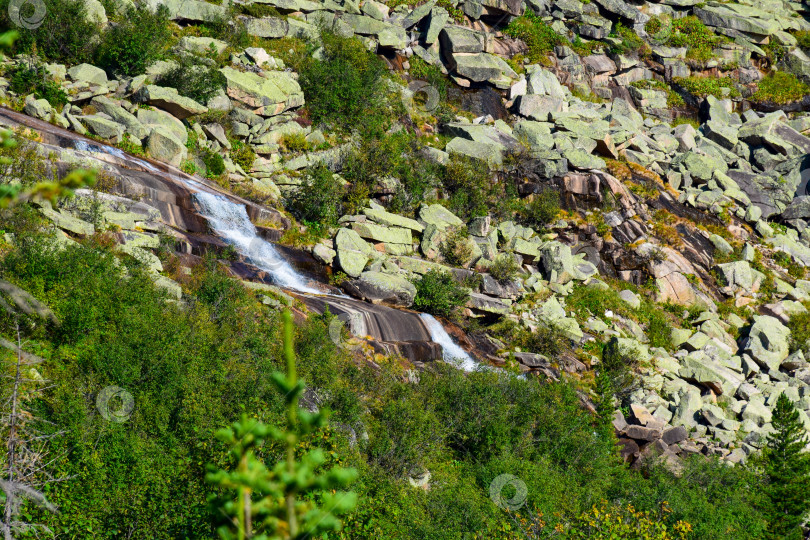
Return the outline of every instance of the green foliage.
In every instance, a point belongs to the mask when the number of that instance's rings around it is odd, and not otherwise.
[[[364,136],[379,136],[387,130],[393,117],[392,110],[398,103],[391,99],[383,79],[387,74],[386,65],[357,38],[347,38],[324,30],[321,36],[323,47],[320,60],[307,55],[293,65],[299,73],[299,82],[306,98],[306,107],[314,122],[334,125],[337,129],[347,132],[358,131],[358,119],[363,118],[362,128],[358,132]]]
[[[218,70],[216,63],[191,55],[184,55],[179,58],[178,65],[170,69],[158,77],[156,84],[174,88],[182,95],[204,104],[226,86],[225,76]]]
[[[762,458],[764,471],[768,481],[765,490],[769,503],[767,514],[769,523],[766,537],[776,539],[798,539],[802,537],[800,526],[810,510],[810,454],[803,449],[808,442],[807,434],[796,407],[783,392],[779,397],[773,410],[772,422],[774,431],[767,436],[767,446],[764,450]]]
[[[218,152],[208,150],[203,153],[202,158],[207,170],[207,176],[212,177],[217,177],[223,174],[226,171],[224,159]]]
[[[68,102],[67,96],[59,84],[52,80],[44,66],[28,66],[22,63],[12,68],[6,75],[9,79],[9,88],[14,92],[21,95],[33,93],[37,99],[45,99],[54,107],[58,107],[64,105]]]
[[[440,251],[446,262],[452,266],[463,266],[471,260],[473,249],[472,241],[466,226],[459,226],[450,229],[447,231],[445,240],[440,244]]]
[[[595,505],[587,512],[579,516],[572,524],[566,537],[571,539],[606,540],[685,540],[691,531],[691,525],[681,521],[675,524],[671,531],[663,521],[648,512],[636,510],[631,504],[626,507],[616,504],[608,506],[604,501],[600,506]],[[666,506],[663,510],[667,512]]]
[[[281,137],[280,144],[288,151],[294,153],[299,153],[309,149],[309,144],[304,133],[300,132],[290,133]]]
[[[810,30],[798,30],[793,32],[794,37],[797,39],[797,43],[798,47],[806,51],[810,50]]]
[[[104,34],[99,48],[98,65],[107,71],[117,76],[131,77],[142,74],[149,65],[158,59],[168,45],[171,37],[168,8],[162,5],[154,12],[147,6],[139,4],[129,9],[120,24],[111,26]]]
[[[507,281],[515,278],[518,274],[520,267],[513,254],[509,253],[500,253],[495,259],[488,269],[488,271],[493,278],[499,281]]]
[[[772,72],[759,82],[755,93],[751,96],[751,100],[757,102],[778,104],[782,105],[801,100],[810,94],[810,86],[804,83],[791,73],[779,71]]]
[[[523,40],[526,44],[529,50],[527,57],[533,62],[538,62],[545,58],[548,53],[552,51],[555,46],[569,44],[565,38],[554,31],[551,26],[529,11],[525,14],[512,20],[509,24],[503,31],[505,35]]]
[[[286,374],[277,371],[271,374],[271,378],[278,388],[286,404],[286,430],[266,425],[243,414],[241,421],[217,432],[216,437],[229,446],[233,471],[214,468],[205,479],[223,491],[212,498],[212,505],[226,518],[216,532],[225,540],[249,538],[276,538],[280,540],[301,540],[342,529],[336,515],[352,510],[356,503],[356,494],[352,492],[325,492],[349,485],[356,477],[356,470],[334,467],[322,474],[317,471],[327,460],[322,448],[313,448],[299,460],[295,456],[297,447],[305,437],[325,427],[329,412],[323,409],[312,414],[300,408],[298,402],[305,389],[303,382],[298,380],[293,345],[293,326],[291,312],[285,311],[283,315],[283,348],[287,366]],[[281,445],[284,451],[284,459],[279,460],[274,467],[268,468],[257,454],[268,439]],[[323,497],[322,509],[311,501],[314,494]]]
[[[623,54],[636,53],[643,54],[650,49],[646,44],[632,29],[625,26],[621,23],[617,23],[611,33],[611,37],[618,38],[620,42],[611,46],[611,52],[618,54]]]
[[[100,34],[100,29],[96,23],[87,20],[87,11],[83,0],[42,0],[47,11],[41,25],[35,29],[20,28],[9,18],[9,6],[13,0],[0,0],[0,26],[4,28],[15,28],[19,36],[12,49],[13,53],[36,53],[50,61],[75,64],[91,60]],[[32,9],[32,4],[18,3],[24,9]]]
[[[740,91],[736,88],[732,79],[724,77],[697,77],[691,76],[684,78],[675,78],[674,82],[692,95],[703,97],[711,95],[719,99],[727,97],[739,97]]]
[[[790,349],[791,353],[801,349],[805,355],[810,354],[810,342],[808,342],[808,336],[810,336],[810,310],[805,312],[792,314],[786,326],[790,329]]]
[[[437,66],[429,64],[417,56],[412,56],[409,60],[410,66],[409,73],[412,78],[424,80],[439,93],[439,97],[443,100],[447,98],[447,91],[450,84],[447,77],[441,73],[441,69]]]
[[[450,273],[437,270],[430,270],[419,279],[414,282],[417,292],[414,302],[414,307],[419,310],[436,315],[448,317],[453,315],[459,307],[465,304],[469,296],[468,292],[458,284]]]
[[[682,97],[671,89],[665,82],[652,79],[634,81],[631,85],[637,88],[661,90],[667,93],[667,103],[668,107],[682,107],[686,105]]]
[[[346,213],[357,213],[365,205],[378,184],[383,179],[397,178],[400,182],[391,205],[391,209],[405,214],[413,212],[426,198],[432,189],[438,185],[439,166],[421,155],[417,139],[403,130],[374,139],[362,139],[357,147],[353,149],[346,158],[341,172],[345,179],[351,183],[346,202]]]
[[[723,36],[718,36],[695,16],[692,15],[671,21],[671,33],[665,44],[674,47],[687,47],[687,59],[691,59],[704,64],[713,57],[713,49],[731,40]]]
[[[480,161],[466,156],[458,155],[452,155],[445,167],[442,182],[449,199],[449,209],[465,220],[475,217],[481,217],[492,214],[498,215],[508,199],[503,184],[493,179],[493,175],[489,168]]]
[[[523,214],[523,221],[529,226],[538,230],[544,230],[546,226],[557,218],[560,210],[560,197],[559,192],[553,189],[544,189],[540,193],[534,194],[531,200],[525,207]]]
[[[241,141],[233,140],[235,141],[231,141],[232,147],[230,153],[230,157],[233,162],[241,167],[246,172],[250,171],[256,158],[256,155],[251,146]]]
[[[343,215],[341,202],[345,189],[341,180],[337,177],[322,163],[308,169],[305,177],[299,189],[295,191],[288,202],[288,206],[299,219],[309,222],[320,223],[327,227],[335,226],[339,217]]]

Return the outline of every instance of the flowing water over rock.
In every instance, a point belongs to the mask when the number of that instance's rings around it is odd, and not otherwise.
[[[302,293],[321,294],[321,291],[309,286],[306,279],[295,271],[289,263],[280,255],[272,244],[258,236],[257,230],[251,222],[244,206],[235,203],[223,196],[199,191],[192,196],[200,209],[200,214],[207,218],[214,231],[257,267],[269,273],[276,284]]]
[[[438,320],[426,313],[422,313],[420,316],[424,322],[430,334],[432,340],[437,343],[442,347],[444,361],[458,368],[468,372],[476,369],[478,365],[468,353],[455,343]]]

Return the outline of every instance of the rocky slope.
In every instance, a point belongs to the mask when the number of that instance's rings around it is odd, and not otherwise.
[[[269,40],[318,39],[319,28],[358,38],[383,57],[402,84],[392,86],[407,108],[405,128],[444,136],[418,149],[423,160],[445,166],[455,155],[471,158],[530,201],[554,189],[565,207],[546,227],[529,228],[523,221],[484,216],[463,220],[438,201],[425,202],[407,216],[389,207],[401,183],[397,178],[380,178],[359,213],[343,215],[323,239],[302,249],[315,275],[336,275],[343,292],[374,306],[260,286],[270,306],[302,300],[298,308],[367,317],[359,337],[369,336],[367,353],[399,354],[417,362],[440,358],[443,353],[410,311],[416,295],[415,281],[432,270],[448,271],[470,289],[463,316],[484,329],[456,337],[483,362],[549,377],[587,377],[602,359],[593,344],[611,342],[637,365],[639,383],[624,395],[614,422],[627,460],[661,453],[677,467],[677,454],[704,452],[739,462],[758,449],[770,428],[770,409],[781,392],[799,404],[803,420],[810,429],[810,364],[803,358],[807,345],[787,328],[791,318],[808,312],[810,254],[810,115],[803,112],[809,105],[810,60],[798,42],[810,29],[808,3],[773,1],[767,3],[627,2],[620,0],[426,2],[420,5],[272,0],[273,16],[233,18],[252,36]],[[204,104],[155,83],[170,66],[160,61],[136,77],[113,79],[96,66],[45,64],[69,101],[61,109],[34,95],[14,95],[7,80],[0,80],[7,102],[30,116],[74,132],[76,136],[3,111],[5,125],[26,125],[40,134],[42,154],[61,148],[59,166],[98,165],[115,179],[100,222],[90,223],[88,192],[60,209],[41,209],[69,239],[114,226],[122,251],[149,259],[156,280],[182,299],[182,292],[154,254],[161,233],[172,234],[175,251],[193,257],[212,249],[228,252],[192,195],[196,191],[223,194],[245,207],[262,237],[277,242],[292,224],[285,206],[311,168],[323,162],[337,175],[357,140],[302,122],[306,100],[295,72],[261,46],[237,50],[219,39],[186,35],[175,46],[176,53],[202,59],[207,53],[228,54],[222,91]],[[488,326],[506,320],[532,332],[547,327],[564,336],[570,346],[557,357],[519,349]],[[434,116],[438,91],[413,75],[423,63],[449,77],[463,104],[442,120]],[[192,0],[166,4],[178,27],[188,28],[230,14],[221,6]],[[230,259],[235,273],[253,281],[272,281],[272,268],[262,268],[248,246]],[[223,188],[183,173],[211,169],[204,156],[222,155],[221,185],[262,204],[229,195]],[[538,51],[533,32],[521,32],[521,22],[536,30],[538,21],[555,32],[548,50]],[[768,82],[791,72],[792,94],[775,94]],[[150,157],[154,162],[93,145],[83,135]],[[494,278],[492,268],[505,258],[514,259],[515,273]],[[294,136],[309,150],[292,154],[287,147]],[[7,67],[31,59],[6,58]],[[244,147],[257,158],[242,160]],[[448,256],[450,243],[461,256]]]

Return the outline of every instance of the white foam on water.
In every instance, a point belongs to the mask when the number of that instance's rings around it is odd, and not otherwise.
[[[258,236],[255,226],[251,223],[244,205],[234,203],[223,196],[200,191],[193,196],[200,208],[202,217],[207,217],[214,231],[257,267],[267,272],[275,283],[281,286],[301,292],[315,294],[323,294],[306,284],[306,279],[295,271],[291,265],[282,257],[271,243]]]
[[[111,155],[124,161],[134,162],[147,170],[151,172],[160,173],[161,171],[150,163],[144,160],[128,155],[120,149],[99,143],[91,143],[81,140],[74,141],[74,146],[77,150],[94,153],[101,152]]]
[[[457,344],[452,339],[440,322],[430,315],[425,313],[420,313],[420,316],[423,320],[430,334],[432,340],[437,343],[442,347],[444,361],[458,368],[468,372],[476,370],[479,364],[465,351]]]

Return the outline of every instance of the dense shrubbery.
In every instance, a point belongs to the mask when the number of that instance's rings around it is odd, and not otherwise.
[[[560,197],[558,191],[551,189],[544,189],[540,193],[534,194],[530,202],[525,205],[523,212],[523,220],[530,226],[538,230],[542,230],[555,220],[560,210]]]
[[[9,6],[12,0],[0,0],[0,21],[4,28],[14,28],[20,35],[14,45],[13,52],[35,52],[51,61],[74,64],[91,60],[100,34],[100,28],[95,22],[87,20],[87,12],[83,0],[42,0],[47,11],[41,25],[35,29],[20,28],[9,19]],[[32,4],[28,2],[27,9],[31,8]]]
[[[727,97],[737,97],[741,94],[734,84],[734,80],[726,77],[699,77],[692,76],[684,78],[675,78],[674,82],[692,95],[703,97],[710,95],[720,99]]]
[[[190,55],[185,55],[180,58],[177,66],[170,69],[158,77],[156,84],[176,88],[181,95],[191,98],[200,103],[204,104],[226,86],[226,81],[224,76],[219,70],[217,65],[212,61],[208,66],[205,61]]]
[[[387,73],[384,62],[367,49],[360,39],[342,37],[325,30],[322,34],[323,49],[320,58],[316,59],[307,54],[298,59],[295,66],[300,75],[299,81],[305,96],[307,108],[314,122],[330,124],[341,130],[348,132],[358,130],[363,136],[379,136],[390,126],[392,115],[391,107],[398,105],[397,101],[389,99],[388,89],[383,80]],[[358,119],[362,119],[362,128],[358,123]]]
[[[560,45],[568,44],[568,41],[562,36],[558,34],[546,23],[540,18],[528,11],[526,14],[511,21],[504,31],[506,35],[523,40],[527,45],[529,50],[528,57],[531,62],[540,62],[555,46]]]
[[[414,302],[414,308],[433,314],[447,317],[453,315],[459,307],[467,301],[468,295],[467,291],[455,281],[454,277],[449,273],[437,270],[430,270],[414,283],[416,287],[417,293]]]
[[[114,75],[131,76],[142,74],[147,66],[157,60],[168,44],[171,34],[168,24],[169,10],[162,4],[154,12],[144,5],[139,5],[130,8],[119,24],[111,27],[105,32],[99,48],[98,65]]]
[[[771,73],[759,82],[755,93],[751,96],[751,100],[757,102],[765,102],[782,105],[801,100],[810,95],[810,86],[804,83],[791,73],[778,71]]]
[[[336,225],[339,217],[343,215],[341,202],[345,189],[341,180],[337,177],[322,163],[314,167],[310,167],[301,185],[290,198],[288,206],[299,219],[306,222],[316,223],[329,227]]]
[[[54,384],[38,403],[37,412],[66,432],[54,450],[71,450],[51,470],[57,476],[73,476],[69,481],[51,485],[46,495],[61,508],[58,516],[41,516],[37,510],[28,510],[55,529],[57,536],[117,538],[124,532],[132,538],[211,538],[214,518],[206,504],[205,464],[226,465],[226,448],[214,439],[214,431],[248,413],[262,423],[283,423],[284,404],[266,375],[280,365],[279,321],[211,259],[194,268],[183,284],[193,297],[185,308],[164,302],[138,262],[124,258],[123,269],[110,252],[91,243],[56,252],[31,235],[1,262],[0,273],[48,303],[62,321],[61,326],[39,325],[27,346],[47,359],[40,372]],[[334,423],[302,443],[301,452],[314,445],[326,449],[327,464],[358,467],[360,478],[351,488],[359,494],[358,508],[345,519],[345,529],[335,537],[356,540],[387,538],[459,538],[473,530],[490,539],[514,539],[524,537],[514,519],[530,521],[543,533],[588,531],[579,518],[602,500],[620,500],[652,515],[671,530],[681,520],[691,524],[698,539],[757,538],[764,522],[755,507],[759,502],[759,480],[741,467],[730,468],[701,457],[687,463],[682,480],[655,466],[642,476],[626,469],[614,455],[614,441],[593,428],[599,421],[581,407],[576,389],[566,384],[544,384],[492,372],[464,374],[441,364],[420,373],[418,385],[405,380],[393,363],[371,369],[342,356],[329,337],[327,318],[314,318],[297,328],[296,346],[300,373],[325,406],[334,410]],[[125,424],[107,422],[95,411],[94,394],[111,384],[132,392],[136,409]],[[527,483],[527,504],[513,513],[502,512],[490,499],[490,482],[504,472]],[[430,491],[411,488],[406,477],[431,471]],[[283,448],[268,444],[258,455],[270,465],[283,457]],[[425,275],[426,284],[432,279],[447,286],[442,275]],[[4,315],[0,320],[4,333],[12,321]],[[666,500],[669,512],[658,513]]]
[[[44,66],[29,66],[21,63],[16,66],[5,75],[9,78],[9,88],[14,92],[21,95],[25,95],[33,93],[37,99],[46,99],[52,106],[57,107],[66,104],[68,100],[66,94],[61,88],[59,84],[52,80]]]

